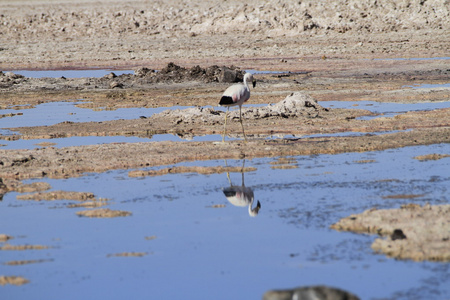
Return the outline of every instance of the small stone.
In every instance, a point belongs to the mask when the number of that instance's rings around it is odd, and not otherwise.
[[[231,83],[239,81],[238,76],[238,72],[235,70],[225,67],[224,66],[221,70],[219,77],[219,82],[224,82]]]
[[[408,238],[406,236],[401,229],[395,229],[393,233],[392,233],[390,237],[391,237],[391,240],[404,239]]]

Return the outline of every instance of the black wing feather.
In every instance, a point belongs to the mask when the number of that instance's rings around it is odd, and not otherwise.
[[[228,96],[222,96],[222,98],[220,100],[219,105],[229,105],[234,104],[232,97]]]

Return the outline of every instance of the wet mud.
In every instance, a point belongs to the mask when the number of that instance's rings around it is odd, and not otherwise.
[[[450,155],[446,154],[429,154],[427,155],[422,155],[414,157],[416,159],[420,161],[434,160],[438,160],[443,158],[450,157]]]
[[[131,213],[127,211],[113,210],[106,208],[102,209],[95,209],[89,210],[79,211],[76,213],[78,216],[92,218],[107,218],[124,217],[129,216],[132,214]]]
[[[3,264],[6,264],[4,265],[16,266],[32,264],[47,262],[51,262],[53,260],[49,259],[39,259],[37,260],[27,260],[13,261],[9,261]]]
[[[8,285],[14,285],[18,286],[29,283],[29,279],[28,281],[26,278],[19,276],[0,276],[0,284],[1,286]]]
[[[165,168],[157,170],[151,170],[145,171],[137,170],[128,172],[128,176],[131,177],[157,176],[166,175],[164,174],[187,173],[210,174],[218,174],[228,172],[248,172],[255,171],[257,168],[249,167],[244,168],[236,167],[225,167],[221,166],[213,167],[204,167],[194,166],[190,167],[186,166],[179,166],[177,167]]]
[[[48,246],[40,245],[13,245],[6,243],[1,246],[0,245],[0,250],[10,251],[25,250],[41,250],[50,248]]]
[[[39,201],[44,200],[48,201],[61,200],[63,199],[68,200],[74,200],[81,201],[92,200],[96,200],[94,194],[90,193],[82,192],[57,191],[56,191],[46,192],[30,193],[22,195],[18,195],[16,198],[19,200],[32,200]]]
[[[100,90],[117,90],[129,88],[138,89],[145,88],[153,84],[163,83],[165,84],[185,82],[190,81],[206,83],[218,82],[223,83],[232,83],[242,81],[244,71],[234,66],[227,67],[214,65],[204,68],[197,66],[191,68],[187,68],[172,63],[170,63],[161,70],[155,70],[144,67],[135,68],[134,74],[127,74],[117,75],[113,72],[99,78],[92,77],[84,78],[66,78],[63,76],[59,78],[32,78],[10,72],[0,72],[0,88],[4,91],[12,91],[19,92],[23,91],[30,92],[36,91],[43,92],[50,90],[55,91]]]

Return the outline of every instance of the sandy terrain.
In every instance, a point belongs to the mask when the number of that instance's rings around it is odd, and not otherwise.
[[[63,0],[40,0],[19,1],[5,0],[0,2],[0,94],[0,108],[26,109],[44,102],[82,98],[81,107],[96,109],[115,109],[121,107],[151,107],[181,105],[216,106],[222,91],[230,84],[222,65],[235,72],[237,80],[245,69],[284,71],[293,73],[257,75],[258,85],[252,93],[251,103],[278,103],[292,93],[301,92],[302,97],[312,97],[315,106],[297,107],[293,114],[249,109],[243,115],[249,140],[248,144],[238,140],[223,144],[210,142],[172,142],[100,145],[62,148],[45,147],[37,150],[0,150],[0,194],[25,187],[19,180],[26,178],[79,176],[86,172],[102,172],[113,169],[125,169],[176,163],[181,161],[247,157],[279,156],[378,150],[415,145],[450,142],[450,109],[444,109],[425,112],[409,112],[396,117],[362,121],[355,117],[371,114],[363,110],[326,110],[320,107],[321,100],[364,100],[407,103],[449,101],[449,88],[411,89],[413,85],[449,83],[450,74],[449,54],[450,36],[450,6],[447,1],[363,1],[355,0],[303,2],[281,1],[268,1],[263,4],[256,1],[134,1],[130,0],[102,2]],[[23,127],[18,129],[18,135],[0,137],[4,139],[22,139],[98,135],[122,135],[149,136],[159,133],[170,133],[184,136],[222,133],[223,113],[208,108],[119,121],[82,123],[62,123],[46,127]],[[141,69],[147,67],[150,71],[133,75],[75,79],[61,78],[34,79],[21,77],[6,71],[22,69],[73,69],[98,68]],[[406,130],[410,131],[379,135],[266,140],[259,138],[267,135]],[[183,68],[200,67],[185,70],[182,75],[173,69],[157,74],[152,71],[167,68],[170,61]],[[234,114],[228,128],[231,136],[240,136],[240,126]],[[16,284],[14,278],[1,277],[1,284]],[[43,192],[46,186],[27,187],[29,191]],[[448,218],[448,211],[439,210]]]
[[[281,58],[336,57],[344,58],[421,57],[448,56],[448,44],[450,33],[450,9],[447,2],[438,0],[405,2],[391,1],[376,2],[364,0],[302,2],[282,1],[268,1],[263,4],[257,1],[168,1],[111,1],[103,2],[60,0],[41,1],[37,0],[5,0],[0,3],[1,13],[0,17],[1,31],[0,69],[34,68],[119,67],[139,66],[143,65],[159,68],[171,60],[185,65],[225,63],[247,68],[260,65],[267,69],[271,63],[270,58],[276,58],[276,69],[292,68],[293,61],[282,64],[278,63]]]

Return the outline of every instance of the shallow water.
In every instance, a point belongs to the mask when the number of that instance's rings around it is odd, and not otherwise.
[[[99,108],[94,109],[77,107],[76,105],[84,102],[78,101],[74,102],[70,101],[61,101],[57,102],[50,102],[37,105],[33,108],[19,109],[0,109],[0,115],[7,114],[14,114],[16,115],[0,118],[0,128],[9,128],[39,126],[50,126],[58,123],[67,121],[74,122],[90,122],[92,121],[99,122],[123,119],[136,119],[142,116],[150,117],[154,114],[167,110],[171,110],[191,108],[194,106],[178,106],[150,108],[119,108],[115,109]],[[267,106],[267,104],[247,104],[242,107],[256,107]],[[224,111],[228,110],[226,108],[217,106],[213,109]]]
[[[77,201],[25,201],[16,199],[17,193],[7,193],[0,202],[0,218],[1,232],[16,237],[8,242],[13,245],[38,244],[52,247],[44,250],[0,251],[0,275],[18,275],[29,279],[30,283],[19,287],[6,285],[0,288],[1,299],[53,299],[130,298],[173,299],[177,298],[200,299],[259,299],[266,290],[311,285],[329,285],[347,290],[364,299],[446,299],[450,293],[450,264],[425,262],[398,261],[372,252],[370,246],[375,236],[336,232],[328,227],[342,218],[372,208],[398,208],[402,203],[435,204],[449,203],[450,158],[421,162],[412,158],[418,155],[435,153],[450,154],[450,144],[440,144],[372,152],[290,157],[295,169],[273,169],[271,163],[278,158],[264,158],[245,161],[245,166],[258,169],[245,174],[245,184],[252,189],[261,208],[257,217],[250,217],[247,207],[237,207],[227,200],[222,190],[230,185],[226,174],[202,175],[192,173],[140,178],[130,178],[126,169],[76,178],[55,180],[48,179],[30,180],[25,182],[46,181],[52,185],[52,190],[93,192],[98,197],[109,198],[107,208],[130,211],[133,216],[108,219],[93,219],[78,217],[75,212],[85,209],[67,207]],[[21,116],[0,118],[0,132],[11,134],[3,128],[50,125],[65,121],[81,122],[139,118],[167,109],[124,108],[113,111],[97,111],[75,107],[76,102],[54,102],[39,105],[32,109],[14,110],[1,110],[0,114],[21,112]],[[56,147],[124,142],[182,140],[176,136],[165,134],[146,139],[134,137],[72,137],[64,139],[1,141],[2,149],[36,148],[39,142],[57,143]],[[366,109],[387,118],[412,110],[427,110],[450,107],[450,102],[406,104],[384,103],[367,101],[349,102],[320,102],[324,107]],[[186,162],[178,165],[241,166],[242,160]],[[112,71],[102,74],[22,74],[31,77],[100,77]],[[384,195],[425,194],[421,197],[410,199],[383,199]],[[40,263],[11,266],[5,262],[30,259],[44,260]],[[144,252],[144,257],[115,257],[110,255],[125,252]],[[241,173],[231,173],[230,177],[234,185],[241,185]],[[220,134],[193,138],[193,140],[221,140]],[[351,132],[336,135],[368,134]]]
[[[152,108],[120,108],[113,110],[96,110],[85,108],[80,108],[76,106],[79,102],[62,101],[45,103],[38,105],[34,108],[16,110],[12,109],[6,109],[0,110],[0,114],[21,114],[10,117],[0,118],[0,135],[12,135],[16,132],[4,128],[12,128],[26,126],[48,126],[67,121],[76,122],[104,121],[124,119],[135,119],[141,116],[150,117],[154,114],[169,109],[182,109],[189,108],[181,106]],[[121,136],[87,137],[73,137],[52,139],[0,141],[1,149],[32,149],[39,146],[35,144],[43,142],[56,143],[55,147],[77,146],[110,143],[161,141],[218,141],[222,140],[222,135],[188,136],[177,136],[169,134],[163,134],[145,138]],[[430,110],[450,107],[450,102],[439,102],[404,104],[368,101],[328,101],[319,103],[324,107],[335,108],[365,109],[377,114],[376,116],[368,116],[357,118],[363,120],[367,120],[380,117],[393,117],[401,113],[412,111]],[[368,134],[367,133],[346,132],[325,135],[329,136],[342,136]],[[269,104],[247,104],[242,107],[263,107]],[[217,110],[226,111],[226,107],[213,107]],[[268,136],[267,139],[280,138],[280,136]],[[324,136],[320,134],[315,135],[301,136],[306,137]],[[292,135],[283,135],[286,138],[297,137]],[[372,134],[381,134],[390,132],[380,132]]]
[[[429,84],[411,85],[407,85],[403,87],[410,87],[414,89],[428,89],[445,88],[450,88],[450,83],[447,83],[443,84]]]
[[[110,198],[107,208],[130,211],[133,216],[108,219],[92,219],[77,217],[76,212],[84,209],[66,207],[76,201],[30,201],[16,200],[17,193],[8,193],[0,203],[0,219],[4,233],[16,237],[9,242],[14,245],[39,244],[53,247],[45,250],[1,251],[0,275],[22,275],[31,282],[20,287],[10,286],[0,287],[4,299],[33,299],[37,295],[46,299],[130,298],[137,299],[260,299],[263,293],[270,289],[322,284],[341,288],[356,294],[363,299],[443,299],[450,294],[450,264],[424,262],[398,261],[372,252],[370,245],[376,236],[337,232],[327,228],[341,218],[371,208],[397,208],[403,203],[440,204],[449,202],[450,158],[421,162],[413,156],[434,153],[450,154],[450,144],[439,144],[373,152],[291,157],[296,169],[271,169],[276,158],[245,160],[245,167],[256,167],[256,171],[245,173],[245,185],[253,190],[255,199],[262,204],[257,217],[250,217],[247,208],[231,205],[222,190],[230,185],[226,174],[202,175],[192,173],[140,178],[130,178],[127,170],[112,171],[101,174],[91,174],[78,178],[54,180],[27,180],[49,182],[54,190],[84,191],[95,193],[97,197]],[[178,165],[223,166],[242,166],[243,160],[185,162]],[[51,261],[17,266],[4,265],[9,260],[45,259]],[[384,195],[425,194],[415,199],[382,199]],[[121,252],[146,252],[144,257],[110,257]],[[242,173],[230,173],[232,185],[242,185]]]
[[[142,116],[149,117],[154,114],[169,109],[184,109],[189,107],[187,106],[160,107],[156,108],[120,108],[112,110],[106,109],[97,109],[81,108],[76,106],[79,102],[60,101],[62,102],[51,102],[40,104],[33,108],[17,110],[13,109],[6,109],[0,110],[0,114],[14,114],[21,113],[21,115],[16,115],[12,117],[8,117],[0,118],[0,128],[7,128],[39,126],[50,126],[64,121],[77,122],[89,122],[93,121],[98,122],[123,119],[136,119]]]
[[[323,106],[329,108],[343,108],[350,109],[348,108],[363,109],[368,110],[373,113],[377,114],[377,116],[365,116],[356,118],[362,120],[368,120],[381,117],[393,117],[399,114],[405,113],[411,111],[426,111],[445,108],[450,108],[450,102],[433,102],[411,103],[392,103],[386,102],[364,101],[327,101],[319,103]]]
[[[0,110],[0,115],[5,114],[16,114],[12,116],[0,118],[0,134],[7,136],[17,134],[13,129],[19,127],[42,126],[49,126],[63,122],[98,122],[125,119],[135,119],[143,116],[148,117],[166,110],[185,109],[193,106],[181,106],[150,108],[119,108],[114,110],[81,108],[75,105],[83,102],[60,101],[62,102],[52,102],[40,104],[33,108],[21,109],[6,109]],[[189,136],[182,137],[169,134],[160,134],[148,138],[130,137],[126,136],[74,137],[48,139],[16,140],[12,141],[0,140],[0,146],[3,149],[32,149],[38,147],[37,143],[56,143],[55,147],[77,146],[110,143],[136,142],[159,141],[184,141],[188,140],[197,141],[219,141],[222,139],[221,135]],[[252,105],[243,105],[243,107],[252,107],[265,106],[268,104],[256,104]],[[225,107],[213,107],[217,110],[226,111]]]
[[[373,59],[376,60],[396,60],[400,61],[402,60],[419,61],[436,60],[449,60],[450,58],[450,57],[430,57],[426,58],[385,58]]]
[[[123,70],[101,69],[89,69],[87,70],[13,70],[12,72],[16,74],[22,75],[26,77],[37,78],[43,78],[45,77],[54,78],[62,77],[69,78],[98,77],[102,77],[112,72],[118,76],[125,74],[134,74],[134,70]]]
[[[74,146],[96,145],[100,144],[119,143],[153,142],[170,141],[178,142],[183,141],[193,141],[197,142],[208,141],[221,141],[223,135],[215,134],[200,136],[179,136],[171,134],[157,134],[147,138],[123,136],[78,136],[62,138],[44,139],[35,139],[27,140],[19,139],[14,141],[0,140],[0,145],[1,149],[32,149],[50,146],[46,143],[50,143],[52,147],[59,148]],[[326,137],[360,136],[369,134],[376,135],[386,134],[399,132],[401,131],[383,131],[379,132],[373,132],[369,133],[365,132],[344,132],[325,134],[299,135],[280,135],[260,136],[256,137],[249,135],[247,136],[255,139],[274,139],[285,138],[292,139],[299,138]],[[229,136],[225,138],[227,141],[241,139]],[[0,129],[0,133],[7,135],[10,133],[8,132],[2,132]]]
[[[69,78],[97,77],[102,77],[111,73],[112,72],[118,76],[124,74],[134,74],[134,70],[124,70],[102,69],[88,69],[86,70],[12,70],[13,73],[33,78],[45,78],[43,77],[56,78],[62,77]],[[291,73],[293,72],[279,71],[269,71],[261,70],[249,69],[244,72],[249,72],[253,74],[278,74]],[[299,74],[299,72],[295,72],[295,74]]]

